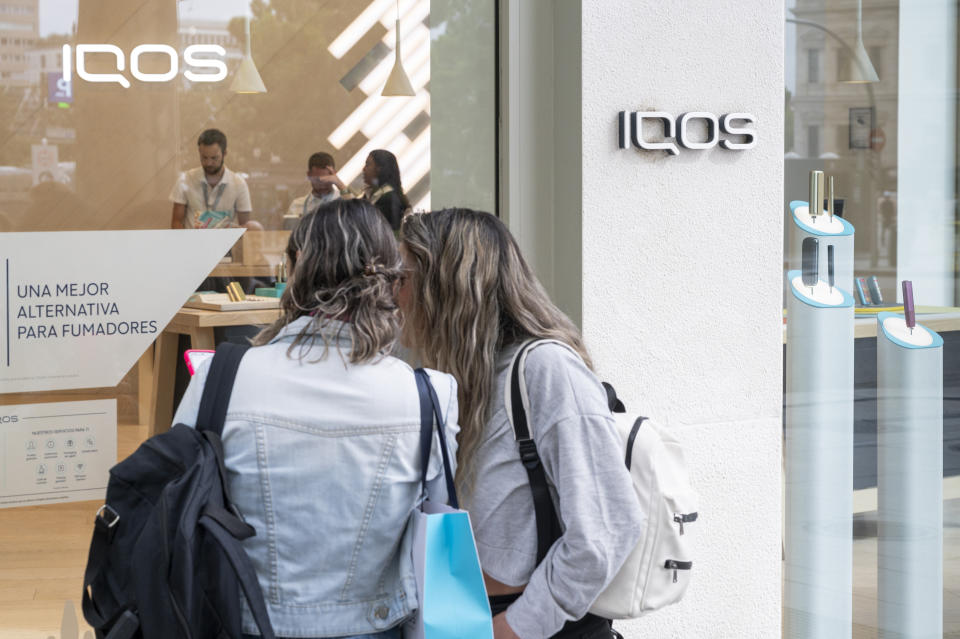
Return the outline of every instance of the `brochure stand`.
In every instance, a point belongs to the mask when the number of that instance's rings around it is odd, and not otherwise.
[[[878,314],[877,366],[878,387],[878,620],[880,635],[916,639],[943,636],[943,516],[942,506],[943,454],[943,340],[938,334],[918,324],[911,332],[903,315],[884,312]]]
[[[808,202],[800,201],[791,201],[790,206],[793,223],[790,245],[790,267],[800,269],[801,249],[803,240],[808,237],[817,237],[822,245],[819,258],[819,273],[827,273],[827,251],[824,247],[831,244],[835,246],[836,261],[835,266],[836,282],[846,290],[854,291],[854,228],[849,222],[838,216],[821,215],[814,221],[809,214]]]
[[[852,542],[854,327],[854,300],[849,293],[819,280],[813,288],[802,283],[801,271],[790,271],[788,275],[787,315],[786,436],[785,446],[786,498],[785,565],[784,606],[784,638],[822,638],[839,639],[852,636]]]

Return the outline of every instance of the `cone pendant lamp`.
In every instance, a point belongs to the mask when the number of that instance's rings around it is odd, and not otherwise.
[[[385,83],[381,93],[382,96],[392,97],[397,96],[406,97],[415,96],[415,92],[408,76],[402,65],[401,48],[401,35],[399,13],[399,0],[397,2],[397,17],[395,25],[396,36],[395,57],[395,63]]]
[[[849,83],[874,83],[879,82],[879,77],[864,47],[862,36],[862,0],[858,0],[857,21],[857,41],[853,49],[853,58],[850,63],[850,73],[849,77],[843,79],[842,82]]]
[[[263,93],[267,92],[266,88],[256,67],[252,58],[251,48],[250,19],[248,14],[245,20],[246,42],[245,54],[240,64],[235,73],[233,81],[231,85],[231,90],[237,93]]]

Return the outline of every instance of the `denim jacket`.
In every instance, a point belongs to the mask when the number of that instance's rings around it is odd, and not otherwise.
[[[302,317],[289,324],[268,344],[250,349],[240,364],[222,433],[230,495],[245,518],[258,532],[243,544],[257,571],[275,633],[283,637],[342,636],[377,632],[397,625],[417,607],[413,565],[404,527],[420,496],[419,401],[412,367],[390,355],[372,363],[349,364],[350,326],[335,321],[320,330],[331,339],[327,353],[321,335],[300,354],[299,345],[288,355],[292,341],[314,318]],[[450,453],[455,454],[457,426],[457,384],[451,375],[429,371],[447,423],[446,437]],[[194,427],[209,365],[204,363],[193,377],[173,420]],[[447,499],[436,436],[428,473],[428,489],[433,499]],[[259,633],[248,610],[244,612],[243,632]]]

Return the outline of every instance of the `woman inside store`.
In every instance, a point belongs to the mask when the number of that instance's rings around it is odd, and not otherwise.
[[[409,273],[398,295],[404,315],[404,341],[427,365],[452,373],[458,382],[460,414],[457,490],[470,513],[493,614],[495,639],[561,637],[609,638],[615,635],[608,620],[588,614],[588,609],[619,569],[642,535],[643,522],[630,477],[621,459],[621,450],[604,390],[591,368],[590,358],[577,328],[551,301],[521,255],[519,247],[503,223],[491,214],[465,209],[451,209],[407,216],[401,229],[401,251]],[[533,338],[548,338],[562,342],[538,344],[528,351],[525,379],[529,396],[529,426],[545,470],[563,532],[537,565],[538,542],[532,495],[504,403],[504,387],[511,357],[522,343]]]
[[[328,202],[303,218],[290,237],[286,252],[292,272],[281,305],[281,317],[258,335],[240,363],[223,431],[229,493],[256,535],[243,543],[256,569],[277,637],[332,637],[401,639],[400,627],[417,598],[409,551],[401,553],[401,537],[420,494],[419,432],[420,414],[414,370],[389,354],[402,329],[396,298],[403,270],[395,238],[380,212],[364,199]],[[452,445],[457,429],[456,384],[452,376],[431,371],[429,376],[446,411],[447,439]],[[209,364],[203,364],[194,377],[177,412],[174,423],[195,424]],[[445,500],[438,443],[433,444],[428,476],[431,498]],[[245,611],[244,632],[257,633],[252,617]]]
[[[357,192],[342,182],[337,175],[321,176],[320,180],[335,184],[343,196],[361,197],[377,207],[394,231],[398,231],[404,216],[411,208],[402,186],[399,167],[395,155],[388,150],[378,149],[370,152],[362,170],[362,175],[365,186],[362,192]]]

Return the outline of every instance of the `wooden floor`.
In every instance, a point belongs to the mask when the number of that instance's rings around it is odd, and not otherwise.
[[[94,515],[102,502],[86,501],[43,506],[0,509],[0,639],[45,639],[59,636],[65,601],[72,600],[76,606],[81,636],[90,628],[83,622],[80,604],[83,571],[86,563]],[[146,438],[146,426],[119,426],[118,431],[118,458],[125,458]]]
[[[0,639],[45,639],[59,636],[65,602],[71,601],[75,604],[81,638],[89,628],[83,621],[80,611],[80,593],[94,515],[101,502],[88,501],[37,507],[0,509]],[[944,482],[944,637],[960,637],[960,483],[951,479]],[[854,638],[876,638],[876,537],[854,541]],[[126,458],[146,437],[146,426],[120,426],[118,430],[118,458]],[[875,502],[863,501],[866,511],[875,508]]]

